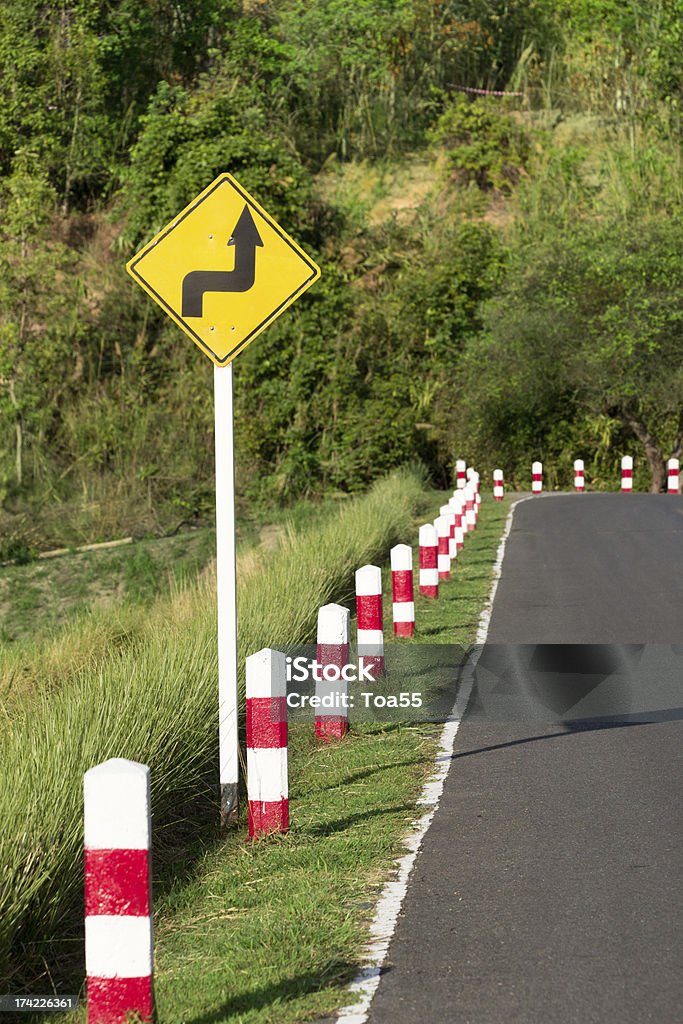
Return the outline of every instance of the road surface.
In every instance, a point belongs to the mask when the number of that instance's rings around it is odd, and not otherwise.
[[[512,721],[480,709],[476,699],[457,736],[454,759],[436,815],[419,854],[368,1019],[371,1024],[677,1024],[683,1021],[681,756],[683,736],[679,697],[656,724],[645,724],[636,716],[590,719],[536,689],[535,717]],[[635,671],[652,650],[634,645],[683,643],[683,498],[665,495],[545,495],[517,505],[487,637],[494,644],[611,644],[619,657],[624,654]],[[604,678],[605,666],[597,666],[595,679]]]

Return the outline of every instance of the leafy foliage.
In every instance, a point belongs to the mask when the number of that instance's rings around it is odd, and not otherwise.
[[[395,464],[417,457],[442,481],[456,452],[505,463],[507,475],[541,453],[565,475],[579,448],[598,483],[610,480],[618,447],[646,451],[651,469],[679,444],[679,268],[672,211],[681,201],[682,0],[621,4],[607,0],[508,0],[320,0],[194,0],[190,3],[81,0],[44,5],[35,0],[8,0],[0,11],[0,264],[0,428],[8,440],[0,456],[0,498],[11,535],[37,522],[31,543],[57,543],[68,517],[70,540],[100,539],[135,528],[158,531],[213,514],[211,369],[125,275],[122,263],[222,171],[232,171],[323,266],[323,279],[237,361],[238,494],[244,503],[289,502],[303,495],[357,491]],[[385,170],[385,203],[333,201],[324,183],[367,161]],[[408,185],[420,196],[397,196],[391,169],[417,148],[427,181]],[[524,98],[469,97],[483,89],[522,91]]]
[[[509,193],[527,167],[530,154],[530,146],[527,133],[508,116],[493,111],[480,101],[471,102],[461,96],[458,101],[447,109],[439,118],[430,135],[431,140],[446,147],[448,163],[458,181],[466,185],[471,183],[483,190],[495,189]]]
[[[73,279],[74,255],[63,243],[51,237],[50,208],[56,197],[45,179],[19,168],[2,182],[0,194],[0,368],[0,415],[14,427],[14,474],[9,463],[10,448],[5,446],[0,464],[0,488],[7,488],[13,479],[21,486],[24,476],[25,446],[33,444],[36,457],[59,399],[69,387],[69,339],[64,329],[67,324],[71,327],[74,342],[78,332],[76,313],[79,300],[78,281]]]
[[[663,458],[680,449],[682,437],[683,381],[683,296],[679,287],[683,263],[680,251],[680,219],[654,221],[581,223],[557,236],[525,246],[516,254],[517,266],[502,295],[488,308],[488,336],[476,339],[463,364],[466,418],[458,426],[460,444],[469,442],[486,461],[502,456],[523,478],[533,457],[564,468],[564,483],[568,483],[572,451],[582,454],[581,443],[594,450],[594,471],[615,477],[618,459],[612,455],[609,467],[604,456],[615,447],[637,455],[643,443],[657,487],[663,486]]]

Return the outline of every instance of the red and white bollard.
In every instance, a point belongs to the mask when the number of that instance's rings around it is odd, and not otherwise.
[[[271,833],[286,832],[289,826],[287,745],[288,741],[286,687],[286,661],[283,653],[269,649],[264,649],[246,658],[246,717],[248,826],[250,839]]]
[[[439,580],[448,580],[450,577],[450,522],[449,518],[445,516],[440,516],[434,521],[434,526],[436,531],[438,544],[438,558],[437,563]]]
[[[366,565],[357,570],[355,575],[357,622],[357,642],[359,656],[363,656],[363,665],[372,666],[371,673],[374,680],[381,677],[385,671],[384,654],[382,593],[381,570],[378,566]]]
[[[470,532],[476,527],[475,498],[475,494],[470,480],[464,492],[466,500],[465,505],[465,522],[466,532]]]
[[[150,863],[151,832],[150,769],[145,765],[117,757],[94,767],[84,775],[85,890],[85,951],[87,982],[87,1024],[124,1024],[133,1014],[143,1021],[151,1021],[153,1014],[153,940]]]
[[[460,492],[455,492],[448,503],[455,518],[454,536],[456,547],[456,554],[464,547],[464,535],[463,522],[464,512],[463,499]]]
[[[504,489],[503,472],[500,468],[493,471],[493,496],[496,501],[502,501],[504,497]]]
[[[583,492],[585,488],[584,467],[584,462],[580,459],[574,460],[574,484],[576,492]]]
[[[672,458],[668,460],[667,467],[667,493],[672,494],[678,494],[680,489],[679,480],[680,464],[678,458]]]
[[[532,494],[540,494],[542,490],[542,475],[543,469],[541,461],[535,461],[532,465]]]
[[[415,629],[415,615],[412,552],[411,546],[401,544],[391,548],[392,594],[393,626],[395,636],[413,637]]]
[[[342,697],[348,693],[348,684],[341,673],[349,661],[350,612],[348,608],[335,604],[328,604],[320,608],[318,613],[316,658],[321,679],[316,681],[316,695],[322,703],[316,708],[315,727],[315,738],[328,742],[343,738],[348,732],[348,709]]]
[[[629,455],[622,457],[621,464],[621,492],[632,492],[633,484],[633,458]]]
[[[466,461],[461,459],[456,461],[456,488],[459,490],[464,488],[466,484]]]
[[[452,563],[457,555],[457,547],[455,535],[455,527],[456,521],[455,514],[449,503],[440,507],[439,515],[448,519],[449,525],[449,556]]]
[[[475,472],[473,480],[475,489],[474,500],[475,525],[478,519],[482,499],[479,488],[480,478],[478,472]]]
[[[438,540],[435,528],[432,524],[425,524],[419,528],[419,560],[420,564],[419,575],[419,590],[421,595],[432,598],[438,598]]]

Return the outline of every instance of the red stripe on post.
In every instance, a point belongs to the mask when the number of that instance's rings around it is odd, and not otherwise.
[[[315,724],[314,734],[317,739],[327,742],[333,740],[337,741],[345,737],[349,731],[348,719],[341,716],[327,716],[323,717],[316,717]]]
[[[149,878],[150,863],[148,851],[144,849],[85,849],[85,916],[107,915],[150,916]]]
[[[316,647],[316,660],[322,666],[334,665],[339,667],[340,669],[347,665],[349,660],[349,644],[331,644],[319,643]]]
[[[382,614],[382,594],[375,595],[357,595],[357,629],[370,629],[381,630],[383,627]]]
[[[322,717],[316,717],[315,724],[315,737],[325,741],[338,740],[344,737],[348,732],[349,727],[348,722],[348,718],[341,716],[326,716]]]
[[[413,579],[413,574],[412,570],[396,570],[392,572],[392,594],[394,602],[410,602],[414,600]]]
[[[153,1018],[152,989],[149,976],[134,978],[104,978],[88,976],[87,983],[88,1015],[88,1024],[124,1024],[128,1020],[133,1008],[139,1019],[147,1024]]]
[[[286,832],[289,827],[289,799],[284,797],[276,801],[248,801],[248,820],[249,836],[255,836],[277,832]]]
[[[317,713],[315,720],[315,737],[326,741],[342,739],[349,731],[348,717],[342,716],[335,716],[321,715]],[[335,666],[341,669],[349,663],[349,644],[329,644],[321,643],[316,645],[316,660],[322,669],[328,666]]]
[[[437,568],[438,562],[438,543],[437,545],[425,547],[421,546],[419,549],[420,567],[422,569],[428,569]]]
[[[277,748],[286,747],[288,742],[286,698],[253,697],[246,700],[246,728],[247,746],[253,748]]]
[[[378,655],[363,655],[359,657],[359,663],[362,663],[362,667],[370,674],[370,678],[374,681],[381,679],[385,674],[385,665],[384,656]]]
[[[449,534],[440,534],[438,537],[438,555],[444,556],[448,556],[449,560],[449,570],[442,569],[438,571],[438,579],[450,579],[450,541]]]

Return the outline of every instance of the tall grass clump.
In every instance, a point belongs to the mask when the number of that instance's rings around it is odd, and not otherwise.
[[[215,600],[211,586],[206,584],[197,591],[193,613],[150,632],[136,647],[122,649],[67,678],[62,685],[35,693],[25,710],[3,724],[0,859],[0,976],[6,984],[26,982],[37,969],[43,945],[54,938],[79,940],[82,926],[82,776],[94,765],[116,755],[151,765],[155,841],[171,835],[174,824],[182,820],[184,807],[217,787],[217,708]],[[320,526],[290,533],[258,572],[247,577],[238,589],[240,660],[261,647],[313,641],[318,606],[331,600],[344,600],[352,594],[353,570],[366,561],[385,559],[392,544],[411,537],[415,515],[425,501],[424,481],[416,472],[400,471],[377,483],[366,496],[354,500]]]
[[[25,706],[33,694],[60,687],[81,672],[97,672],[102,662],[124,648],[136,649],[146,644],[150,637],[175,632],[194,620],[201,606],[210,603],[215,590],[215,561],[208,564],[194,584],[182,579],[170,580],[169,592],[160,594],[147,609],[142,610],[138,602],[131,600],[105,606],[94,606],[76,615],[51,633],[6,645],[0,644],[0,713],[14,714],[17,707]],[[237,577],[244,583],[261,568],[263,552],[256,548],[249,548],[237,555]]]

